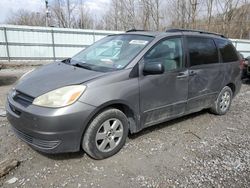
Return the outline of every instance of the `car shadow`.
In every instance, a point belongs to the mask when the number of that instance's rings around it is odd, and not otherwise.
[[[50,159],[56,160],[58,161],[70,159],[79,159],[83,157],[85,155],[87,154],[82,150],[76,152],[62,153],[54,153],[56,154],[49,153],[45,153],[41,151],[39,151],[35,149],[33,150],[40,155],[41,155]]]
[[[63,160],[72,159],[81,159],[86,154],[85,152],[81,150],[81,151],[69,153],[65,153],[53,154],[49,154],[38,151],[35,151],[38,153],[50,159],[59,161]]]
[[[173,126],[179,123],[188,120],[186,119],[191,119],[204,114],[208,113],[208,110],[204,109],[206,110],[204,110],[187,115],[171,120],[158,124],[145,128],[139,132],[134,134],[129,134],[129,139],[137,139],[138,137],[146,135],[150,133],[164,128],[167,127]]]
[[[250,85],[250,79],[243,79],[242,82],[243,84]]]

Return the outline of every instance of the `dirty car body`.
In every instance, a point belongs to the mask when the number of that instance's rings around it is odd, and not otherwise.
[[[239,91],[241,86],[239,62],[239,57],[229,57],[230,61],[225,63],[223,57],[222,46],[231,45],[227,39],[213,34],[186,31],[164,32],[139,32],[135,31],[106,37],[103,41],[110,37],[131,37],[129,44],[135,47],[125,56],[127,57],[136,52],[126,63],[121,63],[114,68],[109,66],[114,60],[107,60],[105,56],[111,52],[102,54],[101,60],[105,62],[106,70],[102,70],[82,66],[73,61],[80,56],[60,62],[55,62],[44,66],[30,73],[20,80],[17,84],[9,93],[6,106],[7,116],[15,132],[19,137],[37,150],[48,153],[74,152],[80,150],[83,137],[91,121],[95,118],[97,114],[108,108],[117,108],[127,116],[130,133],[135,133],[147,127],[175,118],[211,107],[222,89],[226,86],[230,87],[234,97]],[[85,90],[72,104],[61,107],[50,107],[35,105],[33,100],[56,89],[74,85],[84,85]],[[202,40],[206,41],[209,45],[215,47],[214,59],[201,57],[200,52],[196,52],[196,47],[200,45]],[[118,41],[113,49],[112,54],[120,50],[122,44]]]

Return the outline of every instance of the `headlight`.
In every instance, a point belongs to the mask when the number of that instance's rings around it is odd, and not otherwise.
[[[35,99],[33,102],[34,105],[46,107],[57,108],[62,107],[73,104],[82,94],[85,91],[86,87],[87,86],[81,85],[74,85],[72,86],[68,86],[51,91],[47,93],[36,98]]]

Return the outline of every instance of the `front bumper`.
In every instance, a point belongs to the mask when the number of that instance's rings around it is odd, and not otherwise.
[[[24,106],[14,101],[10,94],[7,101],[6,105],[7,119],[11,123],[13,130],[18,137],[30,145],[35,149],[45,153],[57,153],[72,152],[79,151],[83,132],[87,125],[92,113],[94,112],[95,107],[81,102],[76,102],[72,105],[65,107],[56,109],[40,107],[34,105]]]

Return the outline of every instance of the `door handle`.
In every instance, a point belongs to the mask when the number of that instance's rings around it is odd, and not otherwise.
[[[188,77],[188,74],[185,72],[180,72],[177,77],[179,79]]]

